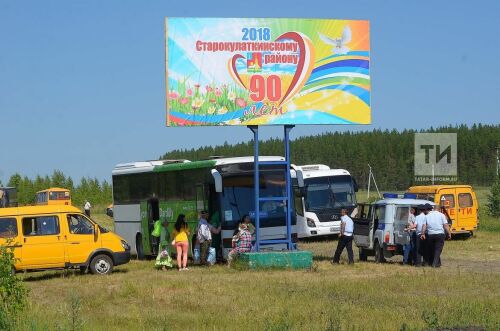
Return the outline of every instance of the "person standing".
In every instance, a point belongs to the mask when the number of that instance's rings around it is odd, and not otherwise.
[[[166,270],[169,268],[173,267],[172,262],[168,248],[168,240],[170,236],[168,228],[169,223],[166,219],[161,223],[162,226],[160,230],[159,243],[158,254],[156,259],[155,266],[157,269]]]
[[[404,256],[403,261],[404,264],[411,264],[414,262],[415,240],[416,235],[415,232],[416,222],[416,218],[415,214],[416,212],[415,208],[410,208],[410,214],[408,219],[408,223],[404,231],[407,232],[407,237],[406,242],[403,247]]]
[[[349,264],[354,264],[352,245],[353,235],[353,222],[351,218],[347,214],[347,209],[341,209],[341,226],[338,243],[333,259],[332,263],[338,264],[340,259],[340,255],[345,247],[347,249],[348,257]]]
[[[200,217],[197,228],[197,243],[200,247],[200,265],[207,265],[207,260],[208,252],[212,242],[212,233],[217,234],[219,233],[221,228],[216,228],[208,223],[208,217],[209,213],[205,210],[200,212]]]
[[[416,216],[415,227],[416,240],[415,241],[415,253],[414,266],[418,267],[422,266],[422,258],[424,255],[424,264],[426,261],[427,255],[426,246],[426,242],[425,235],[423,238],[422,235],[423,226],[426,222],[426,217],[425,206],[421,205],[418,209],[418,215]]]
[[[183,214],[179,214],[176,222],[174,226],[173,236],[173,240],[172,245],[176,247],[177,255],[177,263],[179,271],[188,270],[187,265],[187,261],[189,245],[189,230],[188,225],[186,221],[186,216]]]
[[[84,205],[84,209],[85,213],[89,218],[91,215],[91,209],[92,207],[89,201],[87,200],[86,200]]]
[[[427,203],[426,208],[429,212],[426,216],[426,222],[423,227],[423,236],[425,236],[426,230],[428,234],[429,252],[432,256],[432,261],[428,261],[432,267],[437,268],[441,266],[441,261],[440,256],[442,252],[444,245],[445,239],[451,239],[451,234],[448,222],[445,215],[437,210],[433,210],[431,206]]]

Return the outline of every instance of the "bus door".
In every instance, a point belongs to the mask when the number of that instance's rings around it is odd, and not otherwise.
[[[206,202],[207,200],[205,192],[205,188],[203,184],[199,183],[201,184],[196,184],[196,211],[199,212],[207,209]]]
[[[440,200],[435,202],[441,207],[445,208],[452,222],[452,229],[456,230],[457,224],[457,210],[456,201],[455,196],[456,198],[455,189],[453,188],[447,188],[445,189],[441,189],[437,195],[436,193],[436,199]]]
[[[458,202],[456,230],[465,230],[472,231],[476,225],[477,217],[476,212],[476,208],[474,205],[474,201],[471,193],[465,190],[461,191],[457,188],[457,198]]]
[[[152,198],[147,201],[147,220],[148,230],[146,234],[145,232],[145,237],[149,243],[150,251],[152,255],[157,255],[158,251],[159,242],[159,238],[151,235],[153,231],[155,222],[160,219],[159,212],[159,200],[156,198]],[[145,248],[147,252],[147,247],[145,247]]]

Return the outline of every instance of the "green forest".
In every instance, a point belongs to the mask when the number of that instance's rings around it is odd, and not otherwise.
[[[297,138],[291,142],[291,150],[292,162],[299,165],[320,163],[328,165],[332,168],[345,168],[353,174],[361,188],[366,188],[369,173],[368,164],[372,166],[378,186],[382,190],[403,190],[414,184],[414,165],[413,161],[414,149],[414,130],[372,130],[374,131],[331,133]],[[458,183],[486,186],[491,186],[496,179],[496,147],[500,145],[500,125],[480,125],[434,128],[417,132],[456,132],[458,149]],[[18,191],[18,203],[22,205],[34,203],[36,191],[52,187],[61,187],[70,189],[72,193],[73,205],[82,206],[86,198],[94,205],[110,204],[112,200],[112,189],[110,183],[93,178],[83,178],[76,185],[71,178],[56,169],[51,176],[37,176],[34,180],[20,174],[13,174],[6,185],[16,187]],[[162,155],[159,159],[178,159],[199,160],[208,158],[214,155],[230,157],[253,155],[253,141],[232,145],[225,143],[219,146],[185,150],[174,150]],[[282,139],[271,139],[260,143],[261,155],[284,155],[284,148]],[[420,182],[416,184],[427,184]]]
[[[441,133],[457,132],[457,143],[458,183],[486,186],[491,186],[496,176],[496,153],[495,148],[500,145],[500,125],[478,125],[468,126],[464,125],[434,128],[419,131],[411,130],[399,131],[395,130],[378,130],[359,132],[328,133],[320,135],[301,137],[291,141],[291,154],[292,162],[298,165],[319,163],[328,165],[332,168],[342,168],[348,170],[356,179],[361,188],[366,188],[367,184],[369,171],[368,164],[372,166],[377,183],[382,190],[394,189],[403,190],[414,184],[414,133],[418,132]],[[196,160],[205,159],[213,155],[222,156],[240,156],[253,155],[253,140],[246,143],[240,143],[235,145],[225,144],[213,147],[208,146],[189,150],[175,150],[162,155],[159,159],[181,159]],[[261,155],[284,155],[284,148],[282,139],[271,139],[266,141],[262,141],[259,146]],[[418,185],[428,183],[419,181]]]

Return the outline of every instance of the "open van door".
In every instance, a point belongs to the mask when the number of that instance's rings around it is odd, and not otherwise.
[[[395,210],[394,227],[394,244],[402,246],[409,242],[409,237],[408,232],[404,230],[408,227],[408,223],[410,212],[410,206],[402,206],[398,205]]]
[[[366,249],[373,249],[374,218],[374,211],[373,213],[374,206],[369,204],[360,204],[356,207],[357,211],[353,218],[354,228],[353,234],[353,238],[354,242],[358,247]]]

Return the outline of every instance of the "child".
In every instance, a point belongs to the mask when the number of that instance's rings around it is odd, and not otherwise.
[[[167,238],[171,238],[168,229],[168,220],[163,220],[160,236],[160,241],[159,245],[157,259],[156,257],[155,267],[164,271],[169,267],[169,268],[173,267],[172,260],[169,253],[168,248],[168,243]]]

